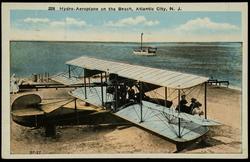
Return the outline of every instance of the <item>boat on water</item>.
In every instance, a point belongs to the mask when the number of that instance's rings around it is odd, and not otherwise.
[[[156,54],[157,48],[153,47],[145,46],[143,48],[143,33],[141,33],[141,44],[140,48],[134,49],[133,52],[135,55],[148,56],[155,56]]]

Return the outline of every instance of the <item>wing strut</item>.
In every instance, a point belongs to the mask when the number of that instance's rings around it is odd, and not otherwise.
[[[68,70],[69,78],[71,78],[71,67],[72,66],[68,65]]]
[[[165,105],[167,108],[167,96],[168,92],[167,91],[167,87],[165,87]]]
[[[180,117],[178,117],[178,137],[181,138],[180,126],[181,122],[180,121]],[[180,114],[180,89],[178,89],[178,111]]]
[[[85,94],[84,92],[85,96],[85,99],[87,99],[87,95],[86,84],[86,76],[84,74],[84,88]]]
[[[101,72],[101,78],[100,76],[101,80],[101,94],[102,106],[104,106],[104,102],[103,91],[103,76]]]
[[[118,78],[116,74],[115,77],[115,113],[118,108]]]
[[[204,96],[204,101],[205,115],[205,119],[207,119],[207,82],[204,82],[205,87]]]
[[[144,121],[143,120],[142,113],[143,115],[142,110],[142,82],[139,82],[140,92],[140,108],[141,116],[140,123]]]

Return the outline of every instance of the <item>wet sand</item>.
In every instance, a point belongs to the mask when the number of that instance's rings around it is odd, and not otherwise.
[[[176,146],[172,143],[137,127],[133,126],[129,127],[119,126],[88,126],[84,125],[72,126],[57,126],[57,137],[45,137],[44,129],[34,129],[18,125],[12,121],[11,124],[11,154],[81,154],[106,153],[110,154],[119,153],[131,153],[135,154],[140,153],[172,153],[176,151]],[[217,120],[223,124],[222,126],[211,127],[209,132],[205,136],[202,142],[192,144],[180,153],[195,153],[199,154],[208,153],[241,153],[241,91],[221,87],[219,88],[209,86],[207,96],[208,118]],[[44,99],[48,98],[69,97],[67,93],[68,89],[45,89],[43,90],[22,92],[11,96],[11,100],[26,93],[37,93]],[[202,88],[198,91],[193,90],[193,94],[196,95],[197,99],[202,102],[203,98]],[[157,93],[164,94],[163,89],[159,89]],[[173,96],[177,92],[172,92]],[[176,104],[176,99],[172,101]],[[171,94],[171,90],[169,90],[169,94]]]

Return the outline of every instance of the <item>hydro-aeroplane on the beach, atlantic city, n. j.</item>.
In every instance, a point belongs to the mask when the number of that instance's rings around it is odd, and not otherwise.
[[[196,140],[206,134],[209,130],[209,126],[221,125],[218,121],[211,120],[207,118],[207,82],[209,78],[201,76],[173,71],[124,63],[99,59],[90,57],[83,56],[66,62],[68,66],[68,70],[53,76],[51,80],[67,85],[82,84],[85,86],[74,89],[67,93],[74,99],[61,101],[52,109],[54,110],[65,104],[75,101],[75,110],[77,110],[76,100],[78,99],[88,104],[93,105],[102,112],[106,112],[121,119],[169,140],[177,144],[177,150],[182,144]],[[201,110],[202,103],[197,102],[194,97],[190,106],[186,106],[182,99],[190,95],[196,88],[200,88],[199,93],[203,89],[204,95],[203,106]],[[87,123],[91,123],[91,117],[99,113],[92,109],[85,112],[84,116],[74,115],[70,117],[79,120],[89,119]],[[165,93],[161,95],[155,91],[159,88],[164,87]],[[35,104],[41,102],[39,98],[35,99],[33,96]],[[40,115],[43,115],[43,121],[46,121],[46,117],[44,117],[44,113],[40,112]],[[17,106],[12,106],[15,111]],[[53,116],[49,120],[53,122]],[[47,108],[51,113],[51,108]],[[43,109],[46,109],[44,104]],[[38,119],[33,119],[34,122]],[[169,97],[174,95],[174,97]]]

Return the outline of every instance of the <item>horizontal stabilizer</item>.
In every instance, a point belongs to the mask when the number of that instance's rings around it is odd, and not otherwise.
[[[43,111],[36,108],[26,108],[28,109],[13,110],[12,111],[11,113],[13,114],[11,115],[23,117],[26,116],[32,116],[39,115],[43,115],[44,113]]]
[[[73,101],[73,99],[68,99],[64,100],[61,100],[48,103],[42,104],[41,103],[40,108],[43,112],[48,113],[49,113],[69,103]]]
[[[83,80],[75,77],[68,77],[70,76],[64,73],[59,73],[59,74],[52,76],[51,79],[55,81],[63,84],[66,85],[82,84],[83,82]]]

